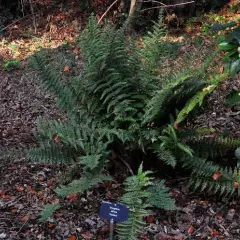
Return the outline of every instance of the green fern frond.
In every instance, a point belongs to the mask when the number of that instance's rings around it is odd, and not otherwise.
[[[95,187],[101,183],[102,183],[105,181],[110,181],[111,179],[111,177],[100,174],[101,175],[97,174],[98,175],[91,175],[84,177],[80,178],[82,179],[72,181],[71,183],[67,185],[63,185],[57,188],[56,189],[55,191],[59,196],[64,197],[71,195],[73,193],[77,193],[81,194],[85,191],[93,187]]]
[[[48,218],[50,218],[54,212],[60,208],[60,204],[46,204],[44,207],[43,212],[42,210],[41,215],[39,220],[40,222],[44,222],[48,220]]]
[[[144,209],[139,209],[135,210],[133,209],[129,216],[128,220],[124,223],[120,224],[121,223],[117,224],[117,229],[118,239],[121,240],[136,240],[140,239],[137,237],[141,232],[142,234],[142,230],[146,224],[143,220],[143,216],[144,217],[149,215],[152,214]]]
[[[186,154],[191,157],[193,156],[194,151],[187,145],[181,141],[174,128],[170,125],[168,125],[168,127],[161,132],[165,134],[158,137],[161,141],[161,142],[160,146],[156,149],[162,150],[160,149],[167,150],[167,149],[174,153],[176,153],[179,157],[181,152],[182,153]],[[180,149],[180,153],[179,151]]]
[[[151,172],[149,171],[144,172],[141,164],[140,166],[137,175],[129,177],[125,180],[124,185],[125,194],[121,197],[121,201],[126,204],[129,208],[130,212],[128,220],[125,223],[117,224],[117,232],[119,240],[130,240],[137,239],[138,234],[142,232],[142,229],[145,224],[143,217],[151,214],[145,209],[150,206],[147,204],[147,200],[150,196],[150,192],[147,191],[147,187],[152,185],[152,178],[148,176]]]
[[[36,53],[31,59],[31,65],[37,70],[40,77],[40,79],[42,83],[46,89],[51,91],[57,98],[58,102],[60,108],[67,110],[73,109],[76,104],[76,97],[71,86],[64,85],[62,81],[61,80],[60,73],[56,73],[52,68],[47,62],[45,58],[41,53]]]
[[[209,82],[210,85],[207,86],[200,91],[196,93],[193,97],[188,100],[186,104],[183,108],[179,113],[176,120],[176,123],[180,123],[181,122],[187,117],[189,113],[195,109],[197,107],[201,106],[206,95],[210,94],[216,87],[228,77],[228,74],[220,74],[211,78]]]
[[[166,149],[161,148],[155,151],[155,152],[157,155],[159,160],[164,161],[164,163],[173,167],[175,167],[177,163],[177,161],[175,157],[171,151],[170,150],[166,150]]]
[[[151,187],[147,190],[149,190],[151,194],[150,196],[152,196],[148,199],[148,203],[153,206],[155,206],[158,208],[164,209],[167,210],[174,210],[176,209],[175,202],[169,195],[169,188],[168,188],[164,185],[164,181],[163,180],[153,184],[155,185]]]
[[[70,146],[60,146],[56,144],[45,144],[47,145],[38,148],[34,148],[29,151],[28,156],[32,161],[38,162],[42,162],[54,164],[71,164],[77,162],[77,158],[79,157],[79,152],[74,148]]]
[[[192,96],[204,86],[204,83],[197,77],[191,77],[191,76],[187,74],[187,75],[175,77],[174,80],[173,80],[161,89],[153,93],[153,97],[152,98],[148,103],[146,107],[145,114],[143,120],[143,124],[153,121],[156,119],[160,119],[169,114],[173,109],[171,109],[172,104],[176,104],[187,99]]]
[[[240,92],[235,92],[229,95],[231,96],[228,96],[227,101],[226,100],[227,105],[232,106],[239,105],[240,103]]]
[[[202,192],[203,190],[218,192],[221,194],[231,194],[235,191],[234,186],[234,175],[232,170],[226,169],[223,168],[218,165],[217,165],[210,161],[206,161],[206,159],[198,158],[185,158],[181,160],[183,163],[183,167],[191,170],[192,171],[191,178],[189,182],[190,186],[193,186],[194,189],[200,188]],[[215,173],[220,175],[216,177],[215,179],[214,177]]]
[[[200,137],[195,137],[191,138],[186,141],[188,145],[192,148],[197,155],[197,156],[206,158],[209,157],[213,158],[218,156],[222,156],[226,154],[228,150],[234,150],[239,147],[240,147],[240,140],[228,137],[222,137],[202,136],[198,136]]]

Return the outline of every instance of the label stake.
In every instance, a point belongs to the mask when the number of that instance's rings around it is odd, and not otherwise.
[[[113,231],[114,225],[114,221],[112,218],[110,221],[110,240],[113,240]]]

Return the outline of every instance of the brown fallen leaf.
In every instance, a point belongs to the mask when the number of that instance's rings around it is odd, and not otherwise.
[[[146,222],[149,223],[153,223],[154,219],[154,216],[150,215],[152,216],[147,216],[146,218]]]
[[[80,235],[82,236],[82,237],[86,239],[92,239],[93,235],[91,233],[87,232]]]
[[[66,198],[71,202],[76,201],[78,198],[78,194],[77,193],[73,193]]]
[[[10,199],[12,197],[9,195],[2,195],[2,199]]]
[[[74,48],[73,51],[73,53],[77,55],[79,53],[79,49],[78,48]]]
[[[194,227],[193,226],[189,226],[188,231],[187,229],[188,234],[192,234],[194,231]]]
[[[222,173],[218,172],[216,172],[212,177],[216,182],[222,175]]]
[[[238,188],[239,186],[239,184],[236,180],[234,183],[234,188]]]
[[[27,215],[21,218],[22,223],[23,222],[27,222],[29,220],[29,216]]]
[[[21,192],[24,191],[24,187],[20,186],[18,186],[16,187],[17,191]]]
[[[55,135],[53,141],[55,142],[53,143],[57,143],[61,141],[61,138],[57,135]]]
[[[73,235],[67,238],[69,239],[66,240],[76,240],[77,239],[75,235]]]
[[[69,72],[71,68],[70,69],[70,65],[69,67],[68,65],[64,67],[64,72]]]
[[[224,66],[221,66],[219,69],[219,73],[223,73],[224,71]]]
[[[50,202],[53,204],[57,204],[61,201],[59,199],[55,199]]]

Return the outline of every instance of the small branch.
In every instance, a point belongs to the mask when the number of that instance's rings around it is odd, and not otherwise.
[[[130,166],[123,158],[118,155],[117,158],[119,158],[124,164],[128,169],[131,175],[134,176],[134,174]]]
[[[14,205],[15,204],[24,197],[19,197],[21,198],[11,200],[7,202],[2,205],[0,205],[0,209],[1,209],[10,204]]]
[[[20,233],[23,228],[28,222],[30,220],[26,220],[28,221],[25,221],[23,225],[21,227],[16,234],[17,235]]]
[[[163,6],[167,6],[167,5],[161,2],[160,2],[153,0],[142,0],[143,4],[144,3],[148,2],[155,3],[159,4]]]
[[[34,14],[32,14],[27,15],[23,16],[25,17],[20,18],[15,21],[11,23],[5,27],[1,29],[0,28],[0,32],[1,32],[16,24],[18,22],[28,17],[30,17]],[[40,11],[36,13],[35,14],[36,15],[40,13]]]
[[[34,10],[33,4],[31,0],[29,0],[30,8],[32,16],[34,31],[35,35],[37,32],[36,20]]]
[[[153,9],[166,8],[180,6],[194,3],[196,1],[192,1],[188,2],[182,3],[170,5],[164,5],[155,7],[147,8],[140,11],[142,12]]]
[[[108,8],[100,18],[98,21],[98,24],[100,24],[102,20],[109,11],[118,1],[119,0],[115,0]]]

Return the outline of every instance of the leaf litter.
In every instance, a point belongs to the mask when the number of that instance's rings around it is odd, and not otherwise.
[[[40,116],[52,119],[64,118],[56,106],[54,98],[39,87],[39,82],[35,72],[27,68],[25,60],[22,60],[22,68],[9,73],[0,68],[0,197],[0,239],[16,240],[25,239],[61,239],[65,240],[90,239],[108,239],[109,231],[108,222],[101,220],[98,215],[101,200],[109,199],[114,201],[119,199],[122,191],[122,183],[113,183],[105,184],[80,196],[73,194],[65,199],[59,199],[54,190],[59,182],[58,176],[65,171],[65,166],[54,166],[29,162],[26,158],[26,150],[35,144],[35,138],[33,133],[36,128],[36,119]],[[153,215],[146,218],[146,226],[140,239],[173,240],[193,239],[232,240],[240,239],[240,230],[239,201],[232,199],[219,198],[207,195],[195,195],[186,186],[186,180],[181,178],[167,181],[169,187],[170,185],[172,195],[176,200],[178,211],[165,211],[154,208]],[[233,108],[227,115],[224,103],[226,97],[223,93],[235,88],[239,89],[239,77],[231,81],[227,81],[208,98],[209,103],[207,112],[202,114],[187,124],[189,126],[205,126],[215,127],[221,130],[226,126],[230,132],[234,130],[234,134],[239,136],[239,119],[237,114],[230,114],[240,110]],[[22,55],[25,50],[26,41],[19,41],[17,50],[12,50],[5,47],[0,48],[0,53],[4,55],[4,59],[9,59],[13,57],[24,59]],[[38,221],[45,204],[58,204],[62,205],[45,224]],[[77,74],[81,66],[75,66],[70,62],[63,64],[63,74]],[[68,56],[70,51],[75,55],[74,59],[79,59],[79,49],[74,46],[56,50]],[[25,56],[32,54],[40,46],[31,45],[30,51]],[[51,40],[53,45],[58,46],[64,43]],[[216,180],[222,176],[217,172],[212,178]],[[72,41],[75,36],[71,34],[68,40]],[[77,32],[72,28],[68,28],[75,34]],[[51,34],[58,33],[52,28]],[[16,44],[12,38],[11,46]],[[59,141],[57,135],[54,140]]]

